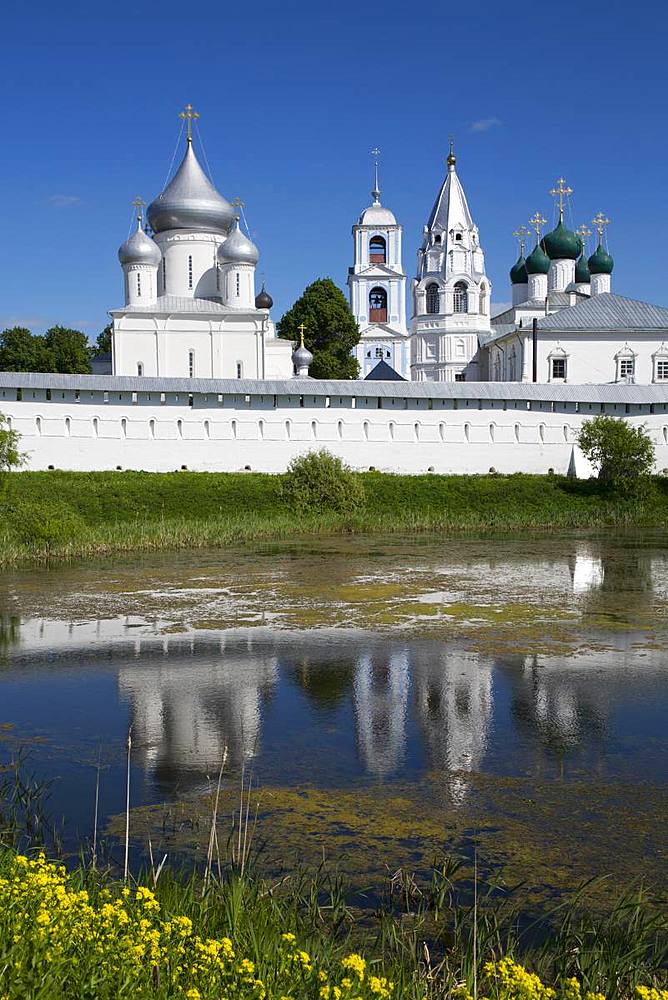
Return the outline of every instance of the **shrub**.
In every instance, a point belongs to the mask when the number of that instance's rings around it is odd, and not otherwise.
[[[55,500],[47,502],[40,502],[18,499],[11,499],[5,511],[14,526],[14,531],[19,541],[38,549],[49,548],[54,545],[65,544],[81,536],[85,528],[85,523],[79,514],[66,505]]]
[[[622,419],[601,415],[584,422],[578,436],[578,443],[584,455],[598,470],[598,478],[621,493],[637,493],[646,485],[654,466],[655,457],[653,444],[644,426],[634,427]]]
[[[298,510],[332,510],[342,514],[353,514],[361,505],[365,498],[364,488],[360,480],[343,461],[325,450],[307,453],[292,460],[283,479],[281,490],[282,497],[290,506]]]
[[[19,451],[19,436],[17,432],[9,428],[7,418],[2,414],[0,414],[0,472],[9,471],[20,466],[25,463],[25,455]]]

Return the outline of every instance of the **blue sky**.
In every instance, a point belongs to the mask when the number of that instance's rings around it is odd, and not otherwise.
[[[115,251],[128,232],[131,199],[139,193],[148,201],[161,190],[179,132],[178,111],[189,100],[201,114],[200,129],[217,188],[228,198],[242,197],[278,318],[311,280],[328,274],[344,289],[352,248],[350,227],[370,199],[371,149],[380,145],[382,198],[404,226],[404,266],[411,276],[422,229],[443,176],[448,134],[455,136],[459,172],[480,232],[496,303],[509,300],[508,271],[517,254],[512,232],[538,208],[551,221],[553,210],[548,190],[561,173],[573,188],[573,224],[589,221],[600,208],[610,217],[609,246],[616,263],[612,287],[619,293],[668,305],[666,172],[667,130],[666,6],[641,2],[569,5],[431,2],[419,4],[340,1],[331,7],[304,0],[245,3],[43,3],[11,3],[3,18],[3,153],[0,163],[4,207],[0,259],[0,327],[21,322],[37,331],[54,322],[80,327],[93,338],[107,321],[107,310],[122,303],[122,284]]]

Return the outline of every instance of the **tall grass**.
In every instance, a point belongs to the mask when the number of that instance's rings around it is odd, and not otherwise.
[[[229,546],[238,543],[335,533],[466,532],[594,528],[613,526],[661,527],[668,523],[668,488],[662,479],[656,479],[646,497],[629,500],[619,499],[595,482],[573,482],[558,476],[404,476],[376,473],[355,474],[364,482],[364,502],[346,515],[333,510],[307,511],[292,509],[281,490],[282,477],[257,474],[23,472],[6,474],[0,485],[0,565],[10,565],[30,560],[67,559],[118,552]]]

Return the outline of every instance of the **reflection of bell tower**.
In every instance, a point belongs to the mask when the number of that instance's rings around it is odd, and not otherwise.
[[[353,229],[354,263],[348,278],[351,310],[360,328],[360,342],[353,352],[360,365],[360,377],[365,378],[382,360],[405,378],[409,378],[409,342],[406,324],[405,287],[406,280],[402,265],[402,228],[391,211],[381,205],[378,175],[378,160],[379,150],[375,149],[374,187],[372,192],[373,204],[365,209]]]
[[[487,746],[487,735],[492,709],[492,677],[491,666],[473,655],[467,656],[459,652],[453,655],[444,654],[439,658],[431,657],[424,662],[415,662],[413,671],[416,709],[425,740],[430,766],[442,770],[453,797],[457,802],[466,795],[466,782],[456,773],[448,779],[448,772],[472,772],[481,765]]]
[[[409,688],[409,670],[408,657],[405,651],[398,651],[387,658],[378,654],[365,656],[358,661],[354,684],[354,695],[358,742],[360,755],[368,771],[378,777],[386,776],[396,770],[401,760],[405,747],[406,714]]]

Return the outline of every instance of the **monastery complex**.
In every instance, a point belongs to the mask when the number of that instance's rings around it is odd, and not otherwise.
[[[353,256],[347,279],[350,307],[360,329],[359,380],[327,381],[309,379],[310,351],[276,336],[270,293],[255,282],[259,250],[243,230],[239,211],[218,192],[195,156],[191,127],[196,114],[189,105],[182,114],[187,129],[185,154],[171,180],[143,214],[139,202],[135,230],[117,251],[123,274],[124,304],[113,309],[111,371],[88,376],[0,373],[0,407],[20,434],[32,468],[171,470],[175,469],[283,471],[295,455],[322,447],[335,452],[356,468],[408,472],[591,472],[574,443],[582,420],[602,412],[646,424],[655,442],[659,467],[668,466],[668,309],[616,295],[612,289],[613,260],[606,245],[606,216],[594,215],[595,247],[587,254],[588,227],[570,230],[564,219],[571,190],[560,177],[551,192],[558,204],[558,224],[545,234],[546,221],[538,211],[517,232],[521,252],[510,272],[512,306],[494,317],[480,231],[459,178],[454,150],[450,148],[445,176],[423,230],[409,290],[403,263],[403,230],[392,211],[382,204],[377,159],[371,201],[353,228]]]

